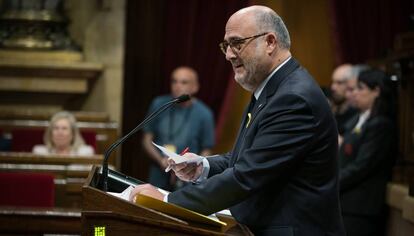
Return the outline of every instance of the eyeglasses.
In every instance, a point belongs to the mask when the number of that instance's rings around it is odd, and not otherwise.
[[[244,43],[248,40],[252,41],[253,40],[257,38],[265,35],[269,33],[267,32],[259,34],[253,36],[239,39],[233,39],[228,42],[227,41],[223,41],[223,42],[219,44],[219,46],[221,50],[225,55],[229,45],[231,49],[232,49],[234,53],[239,53],[241,50]]]

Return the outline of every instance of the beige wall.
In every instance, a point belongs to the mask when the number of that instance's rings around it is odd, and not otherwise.
[[[107,112],[112,120],[117,121],[120,125],[122,112],[123,65],[125,24],[125,0],[112,0],[94,1],[70,0],[66,2],[66,11],[72,22],[69,27],[70,34],[78,44],[82,45],[85,58],[86,61],[101,63],[104,67],[104,71],[101,77],[97,80],[82,109],[86,111],[96,111]]]

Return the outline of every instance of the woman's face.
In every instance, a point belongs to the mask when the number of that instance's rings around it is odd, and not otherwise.
[[[70,124],[68,120],[64,118],[58,120],[53,124],[52,131],[52,141],[55,147],[66,148],[70,146],[73,138],[73,136]]]
[[[377,87],[373,89],[370,88],[365,84],[361,82],[358,82],[358,85],[355,91],[355,104],[360,111],[365,111],[370,109],[373,107],[375,100],[379,95],[379,88]]]

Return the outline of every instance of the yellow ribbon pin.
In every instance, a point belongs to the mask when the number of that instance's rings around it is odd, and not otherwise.
[[[248,120],[246,125],[246,129],[249,125],[251,120],[251,113],[248,113],[247,116],[248,116]]]
[[[353,129],[353,133],[359,134],[361,131],[361,129],[356,127]]]

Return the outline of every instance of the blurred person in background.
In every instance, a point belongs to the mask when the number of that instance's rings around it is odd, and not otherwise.
[[[159,150],[154,147],[153,142],[163,146],[173,152],[180,153],[188,147],[191,152],[203,155],[210,155],[214,144],[214,123],[212,111],[201,101],[193,96],[198,92],[199,88],[198,76],[196,71],[190,67],[182,66],[175,69],[171,75],[171,94],[156,97],[152,102],[148,113],[152,113],[162,105],[176,97],[186,94],[192,96],[189,101],[178,104],[161,114],[144,128],[143,147],[153,161],[149,170],[149,177],[148,182],[156,186],[164,189],[171,190],[181,187],[184,183],[176,178],[174,174],[166,173],[167,163],[167,158]]]
[[[367,65],[362,64],[352,65],[351,75],[346,81],[346,86],[345,97],[350,107],[352,107],[356,108],[355,99],[355,93],[354,93],[356,90],[358,81],[358,77],[360,73],[369,69],[369,66]]]
[[[348,100],[346,96],[347,90],[347,81],[353,79],[353,66],[350,64],[344,64],[337,67],[334,71],[332,75],[331,94],[331,107],[335,117],[337,124],[338,132],[341,136],[344,131],[344,127],[345,123],[357,113],[357,110],[353,107],[351,105]]]
[[[358,65],[352,65],[351,72],[350,76],[348,76],[345,82],[345,96],[347,107],[348,105],[353,112],[351,113],[353,114],[348,114],[349,117],[343,118],[341,121],[341,117],[337,117],[337,120],[340,120],[340,126],[338,122],[339,135],[338,138],[338,142],[339,146],[342,145],[343,141],[344,126],[352,117],[357,115],[358,113],[358,108],[356,104],[355,97],[356,97],[355,93],[357,90],[358,77],[360,73],[369,69],[369,65],[360,64],[356,64]]]
[[[395,98],[389,85],[390,80],[383,72],[375,69],[371,69],[363,72],[359,75],[356,88],[354,92],[355,106],[359,109],[359,114],[353,118],[346,124],[342,144],[339,150],[340,180],[340,196],[344,225],[349,236],[378,235],[384,235],[386,214],[385,195],[387,182],[390,178],[393,161],[397,151],[397,140],[395,120]]]
[[[94,150],[92,146],[86,145],[84,140],[82,137],[78,128],[76,119],[73,114],[67,111],[62,111],[53,115],[50,121],[50,125],[46,130],[44,136],[44,145],[35,145],[32,152],[36,154],[46,155],[47,154],[79,155],[94,155]]]

